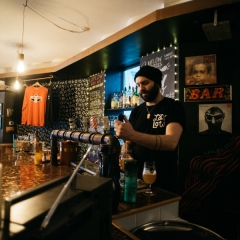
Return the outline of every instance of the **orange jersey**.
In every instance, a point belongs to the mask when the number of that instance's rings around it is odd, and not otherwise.
[[[45,113],[46,109],[46,102],[48,93],[48,89],[42,86],[38,87],[30,86],[26,88],[22,107],[22,124],[24,124],[34,126],[44,126]]]

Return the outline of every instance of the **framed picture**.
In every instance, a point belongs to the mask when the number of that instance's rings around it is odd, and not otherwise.
[[[232,103],[220,103],[218,104],[199,104],[199,134],[204,135],[231,135],[232,133]]]
[[[215,84],[217,83],[217,79],[216,68],[217,68],[216,63],[216,54],[212,54],[210,55],[206,55],[187,57],[185,59],[185,85],[198,85]]]

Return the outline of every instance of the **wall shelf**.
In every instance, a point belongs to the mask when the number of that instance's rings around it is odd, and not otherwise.
[[[132,108],[124,108],[110,109],[106,109],[106,111],[124,111],[131,110],[135,107],[130,107]]]

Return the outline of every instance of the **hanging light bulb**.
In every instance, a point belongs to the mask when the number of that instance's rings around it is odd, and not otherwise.
[[[18,72],[20,73],[24,71],[24,54],[20,53],[19,56],[18,68]]]
[[[23,9],[23,18],[22,27],[23,25],[22,32],[22,40],[20,45],[19,43],[18,47],[22,49],[21,50],[20,52],[18,48],[18,58],[19,62],[18,60],[17,72],[21,73],[24,72],[25,68],[24,70],[24,61],[23,46],[24,34],[25,18],[25,8],[26,10],[28,0],[26,0],[26,4],[24,5],[23,3],[24,8]]]
[[[15,82],[14,87],[17,91],[20,87],[20,84],[17,76],[16,79],[16,81]]]

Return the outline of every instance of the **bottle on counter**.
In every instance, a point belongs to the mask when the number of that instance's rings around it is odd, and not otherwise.
[[[31,138],[30,135],[31,137],[30,133],[28,133],[28,137],[27,138],[30,143]]]
[[[37,133],[35,130],[33,137],[33,151],[34,155],[36,151],[36,143],[38,142],[38,138]]]
[[[38,136],[36,130],[34,133],[34,140],[33,138],[34,143],[37,142],[38,142]]]
[[[131,203],[136,202],[137,192],[137,160],[132,159],[131,161],[127,160],[124,161],[124,200],[125,202],[129,202]]]
[[[37,165],[41,164],[42,162],[43,153],[42,148],[42,142],[35,142],[35,149],[34,160],[34,164]]]
[[[15,134],[13,134],[13,148],[16,149],[17,147],[17,135]]]

